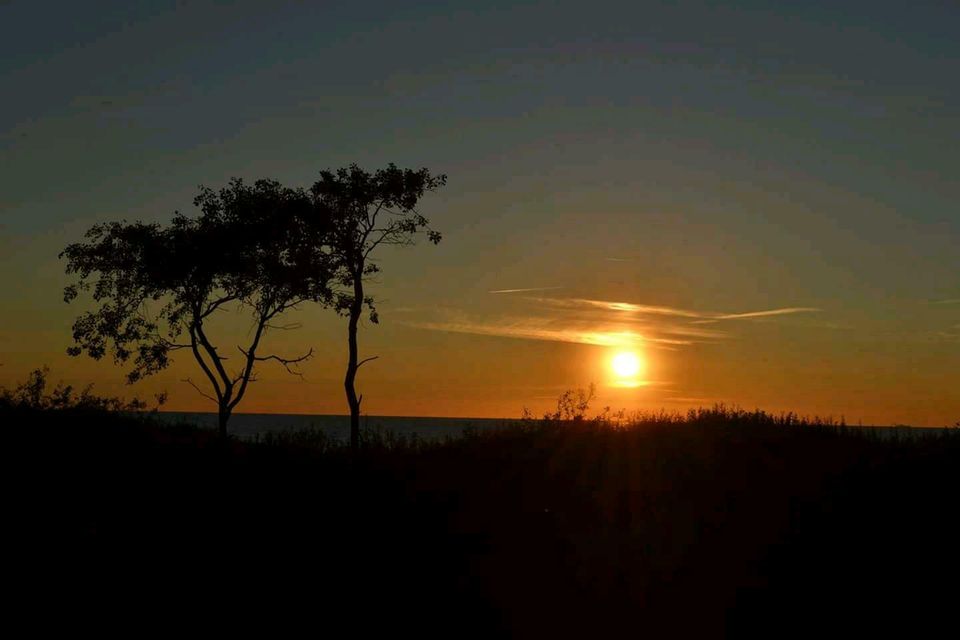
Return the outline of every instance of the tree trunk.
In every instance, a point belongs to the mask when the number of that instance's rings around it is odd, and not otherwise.
[[[221,440],[226,440],[227,436],[227,425],[230,415],[230,410],[228,407],[220,405],[218,413],[218,435]]]
[[[355,274],[354,279],[354,298],[350,310],[348,328],[348,362],[344,385],[350,411],[350,428],[351,450],[354,455],[358,454],[360,443],[360,401],[356,392],[355,383],[358,366],[358,354],[357,333],[359,318],[362,312],[363,298],[363,288],[360,274]]]

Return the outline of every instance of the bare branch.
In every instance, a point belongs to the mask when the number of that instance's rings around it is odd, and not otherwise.
[[[367,229],[371,228],[375,225],[377,217],[379,213],[384,207],[385,203],[382,198],[371,216],[368,209],[367,222]],[[386,211],[390,211],[388,208]]]
[[[271,317],[267,310],[261,308],[256,330],[250,346],[249,350],[245,351],[238,344],[238,349],[243,353],[246,359],[246,363],[241,372],[236,379],[241,382],[236,395],[229,405],[231,410],[241,401],[244,396],[251,377],[255,361],[255,354],[263,334],[267,320]]]
[[[215,311],[227,302],[234,300],[237,297],[233,295],[225,295],[225,296],[209,302],[205,310],[200,315],[200,319],[205,318]]]
[[[266,361],[273,360],[279,362],[290,373],[302,377],[302,373],[291,368],[291,366],[305,361],[312,357],[313,353],[312,347],[307,353],[299,357],[293,358],[284,358],[276,355],[262,356],[254,356],[250,359],[254,361]],[[249,352],[244,351],[242,347],[238,346],[238,348],[246,357],[250,358]]]
[[[209,356],[222,380],[225,382],[231,380],[221,362],[227,358],[219,355],[215,346],[207,338],[201,322],[196,322],[193,327],[200,342]]]
[[[364,364],[371,361],[378,359],[379,356],[372,356],[359,361],[357,365],[356,366],[357,369]]]
[[[193,326],[190,327],[191,343],[191,348],[196,360],[207,377],[210,381],[218,398],[224,395],[216,378],[205,361],[197,345],[198,343],[196,333]]]
[[[269,329],[282,330],[293,330],[302,328],[302,323],[290,323],[285,325],[279,325],[265,324],[265,328]]]
[[[296,298],[291,300],[280,303],[272,310],[264,313],[263,318],[264,322],[272,318],[289,309],[296,309],[299,304],[310,301],[305,298]]]
[[[243,381],[244,377],[246,374],[245,370],[241,370],[233,379],[233,383],[236,384]],[[243,386],[252,382],[258,381],[258,377],[254,373],[250,373],[246,378],[246,382]]]
[[[215,403],[218,403],[217,399],[214,398],[201,390],[190,378],[186,378],[181,381],[188,383],[202,396],[210,400]]]
[[[191,344],[179,343],[174,342],[168,339],[157,333],[155,337],[161,344],[169,350],[173,351],[186,348],[190,348],[193,346]]]

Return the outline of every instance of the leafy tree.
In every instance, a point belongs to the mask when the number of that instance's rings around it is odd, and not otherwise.
[[[428,240],[436,245],[442,236],[429,226],[429,221],[417,209],[417,204],[426,192],[433,192],[446,184],[446,175],[433,176],[425,167],[418,170],[401,169],[392,164],[371,174],[354,164],[335,171],[322,171],[319,180],[311,187],[311,194],[330,220],[330,234],[327,241],[337,269],[337,289],[334,300],[337,311],[348,318],[348,361],[344,383],[351,419],[351,446],[355,452],[359,446],[359,419],[362,397],[357,394],[355,385],[358,368],[376,356],[359,360],[357,335],[359,321],[366,307],[371,322],[378,323],[379,319],[373,298],[366,294],[363,283],[380,269],[373,256],[378,247],[386,245],[413,245],[418,234],[425,233]]]
[[[117,364],[132,364],[127,376],[130,383],[166,368],[173,352],[186,349],[192,354],[208,383],[207,392],[188,378],[187,382],[218,406],[220,436],[225,436],[228,419],[254,380],[255,363],[272,360],[296,374],[296,365],[312,356],[312,351],[290,358],[261,353],[262,341],[280,315],[304,302],[333,303],[330,281],[333,265],[324,247],[330,219],[317,205],[316,198],[304,190],[287,188],[274,181],[260,180],[250,186],[235,178],[219,192],[202,187],[193,202],[202,212],[195,219],[176,213],[169,226],[123,221],[95,225],[86,233],[86,241],[69,245],[59,256],[67,259],[66,272],[77,276],[77,281],[64,289],[65,302],[71,302],[83,291],[90,291],[97,308],[79,316],[72,327],[75,344],[67,352],[75,356],[84,353],[97,360],[110,353]],[[215,344],[208,329],[212,315],[227,308],[238,308],[251,316],[252,326],[246,345],[237,345],[239,366],[228,371],[227,358]]]

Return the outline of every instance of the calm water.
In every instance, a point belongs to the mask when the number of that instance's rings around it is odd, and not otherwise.
[[[447,436],[458,436],[468,429],[484,430],[501,428],[516,423],[516,419],[376,416],[362,416],[360,428],[412,435],[428,439],[441,439]],[[229,433],[242,437],[249,437],[270,432],[315,429],[322,431],[331,437],[345,441],[349,440],[349,416],[337,415],[244,414],[235,414],[229,421]],[[880,427],[864,426],[858,427],[882,438],[916,438],[939,433],[943,429],[916,427]],[[214,413],[162,412],[158,416],[163,420],[173,422],[188,422],[204,428],[216,429],[218,416]]]
[[[337,415],[244,414],[235,414],[229,421],[228,428],[230,433],[242,437],[249,437],[270,432],[315,429],[322,431],[331,437],[345,441],[349,440],[349,416]],[[447,436],[458,436],[468,429],[484,430],[505,427],[517,421],[507,419],[374,416],[362,416],[361,429],[380,430],[401,434],[416,435],[422,438],[441,439]],[[162,420],[174,422],[183,421],[214,430],[217,425],[217,413],[162,412],[158,414]]]

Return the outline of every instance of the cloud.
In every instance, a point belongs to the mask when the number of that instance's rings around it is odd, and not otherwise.
[[[536,314],[490,318],[479,318],[449,309],[437,309],[433,320],[406,323],[420,329],[522,339],[539,340],[626,348],[642,346],[671,349],[707,340],[726,338],[728,334],[715,330],[692,326],[688,323],[665,322],[659,318],[645,318],[625,317],[618,312],[611,314],[609,310],[599,307],[588,307],[585,314],[582,309],[572,308],[564,304],[565,299],[545,299],[548,303],[545,310],[542,305]],[[560,305],[548,304],[559,301]]]
[[[703,316],[698,313],[670,307],[645,305],[623,302],[575,298],[530,298],[530,299],[547,305],[570,308],[584,307],[636,313],[698,318]]]
[[[704,323],[715,322],[721,320],[751,318],[774,316],[799,313],[818,312],[822,310],[818,308],[808,307],[788,307],[775,309],[750,312],[717,315],[704,320],[696,321],[698,323]]]
[[[933,339],[950,342],[960,342],[960,324],[958,324],[944,331],[938,331],[933,333]]]
[[[437,309],[430,320],[405,322],[409,326],[428,330],[523,339],[561,342],[609,347],[675,349],[699,343],[729,338],[728,333],[700,325],[725,320],[783,315],[818,310],[810,307],[792,307],[735,313],[709,313],[664,306],[579,298],[545,297],[523,297],[535,306],[527,316],[478,317],[447,309]],[[527,291],[532,289],[499,290],[508,293]]]
[[[544,326],[541,318],[530,318],[523,320],[509,320],[498,322],[466,321],[428,322],[408,323],[413,327],[431,330],[492,336],[615,347],[659,346],[665,348],[694,344],[690,339],[651,336],[629,330],[613,330],[577,328],[555,328]]]
[[[564,288],[560,286],[554,286],[552,287],[522,288],[495,290],[487,291],[491,294],[503,294],[527,292],[546,291]]]
[[[572,308],[581,307],[589,307],[638,314],[663,315],[697,319],[696,323],[711,323],[721,320],[751,318],[822,311],[818,308],[808,307],[788,307],[766,310],[735,313],[722,313],[700,312],[672,307],[638,304],[626,302],[575,298],[530,298],[542,303],[555,306]]]
[[[691,404],[710,405],[718,402],[717,398],[697,397],[670,396],[672,397],[666,397],[662,399],[665,402],[672,403]]]

